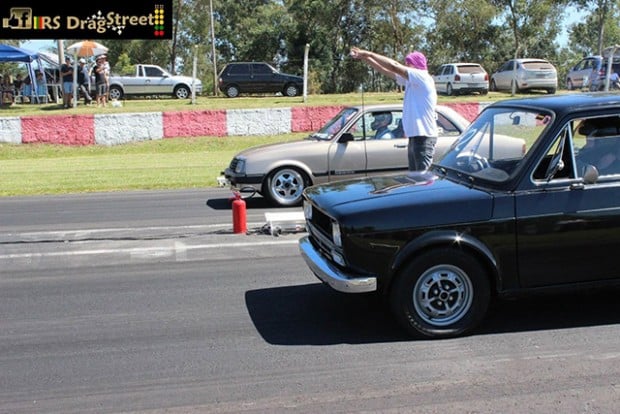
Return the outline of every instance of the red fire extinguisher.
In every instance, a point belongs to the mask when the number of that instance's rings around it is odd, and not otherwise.
[[[246,203],[239,192],[234,192],[234,196],[232,204],[233,226],[233,231],[235,234],[242,233],[246,233],[247,231]]]

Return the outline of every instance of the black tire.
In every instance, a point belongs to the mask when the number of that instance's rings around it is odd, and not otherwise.
[[[452,85],[449,82],[446,87],[446,95],[448,96],[452,96],[454,93]]]
[[[495,80],[491,80],[490,86],[490,90],[494,92],[498,91],[497,90],[497,88]]]
[[[226,96],[230,97],[228,98],[233,98],[238,97],[240,93],[240,88],[235,85],[230,85],[226,87],[225,92]]]
[[[299,95],[300,92],[298,87],[294,84],[287,84],[284,89],[283,93],[285,96],[292,97]]]
[[[264,184],[262,192],[263,196],[273,205],[286,207],[302,205],[302,194],[304,189],[310,184],[306,174],[296,168],[288,167],[284,167],[275,170],[269,174]]]
[[[112,100],[120,100],[123,98],[124,94],[122,88],[116,85],[111,85],[109,91],[109,99]]]
[[[567,83],[566,84],[567,90],[571,91],[574,90],[574,86],[572,81],[571,79],[567,79]]]
[[[398,321],[412,337],[438,339],[459,336],[470,332],[479,325],[486,313],[490,302],[490,287],[488,274],[475,257],[459,249],[447,248],[438,248],[421,254],[399,271],[391,288],[389,299],[392,311]]]
[[[174,92],[174,96],[178,99],[187,99],[191,97],[191,92],[189,87],[185,85],[179,85],[175,87]]]
[[[556,88],[549,88],[546,90],[548,94],[555,94],[556,92]]]

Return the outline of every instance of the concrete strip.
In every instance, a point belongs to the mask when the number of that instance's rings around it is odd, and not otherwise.
[[[163,119],[161,111],[151,113],[135,113],[113,114],[99,114],[95,115],[95,143],[99,145],[117,145],[131,142],[161,139],[163,138]]]
[[[227,111],[227,134],[235,136],[260,135],[275,135],[291,133],[291,108],[275,108],[273,109],[261,109],[231,110]]]
[[[22,140],[22,134],[21,121],[19,117],[2,117],[0,120],[0,142],[6,143],[17,144],[21,144]]]

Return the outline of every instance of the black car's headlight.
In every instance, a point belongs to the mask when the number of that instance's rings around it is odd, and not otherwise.
[[[335,246],[340,247],[342,247],[341,233],[339,224],[333,220],[332,225],[332,240]]]
[[[309,221],[312,220],[312,204],[305,200],[304,199],[303,206],[303,210],[305,219]]]

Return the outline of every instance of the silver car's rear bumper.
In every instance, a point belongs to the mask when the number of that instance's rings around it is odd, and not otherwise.
[[[360,293],[376,291],[377,287],[376,277],[363,275],[349,274],[342,271],[327,260],[316,250],[310,241],[308,236],[305,236],[300,239],[299,244],[300,251],[303,258],[314,274],[322,281],[337,291],[348,293]]]

